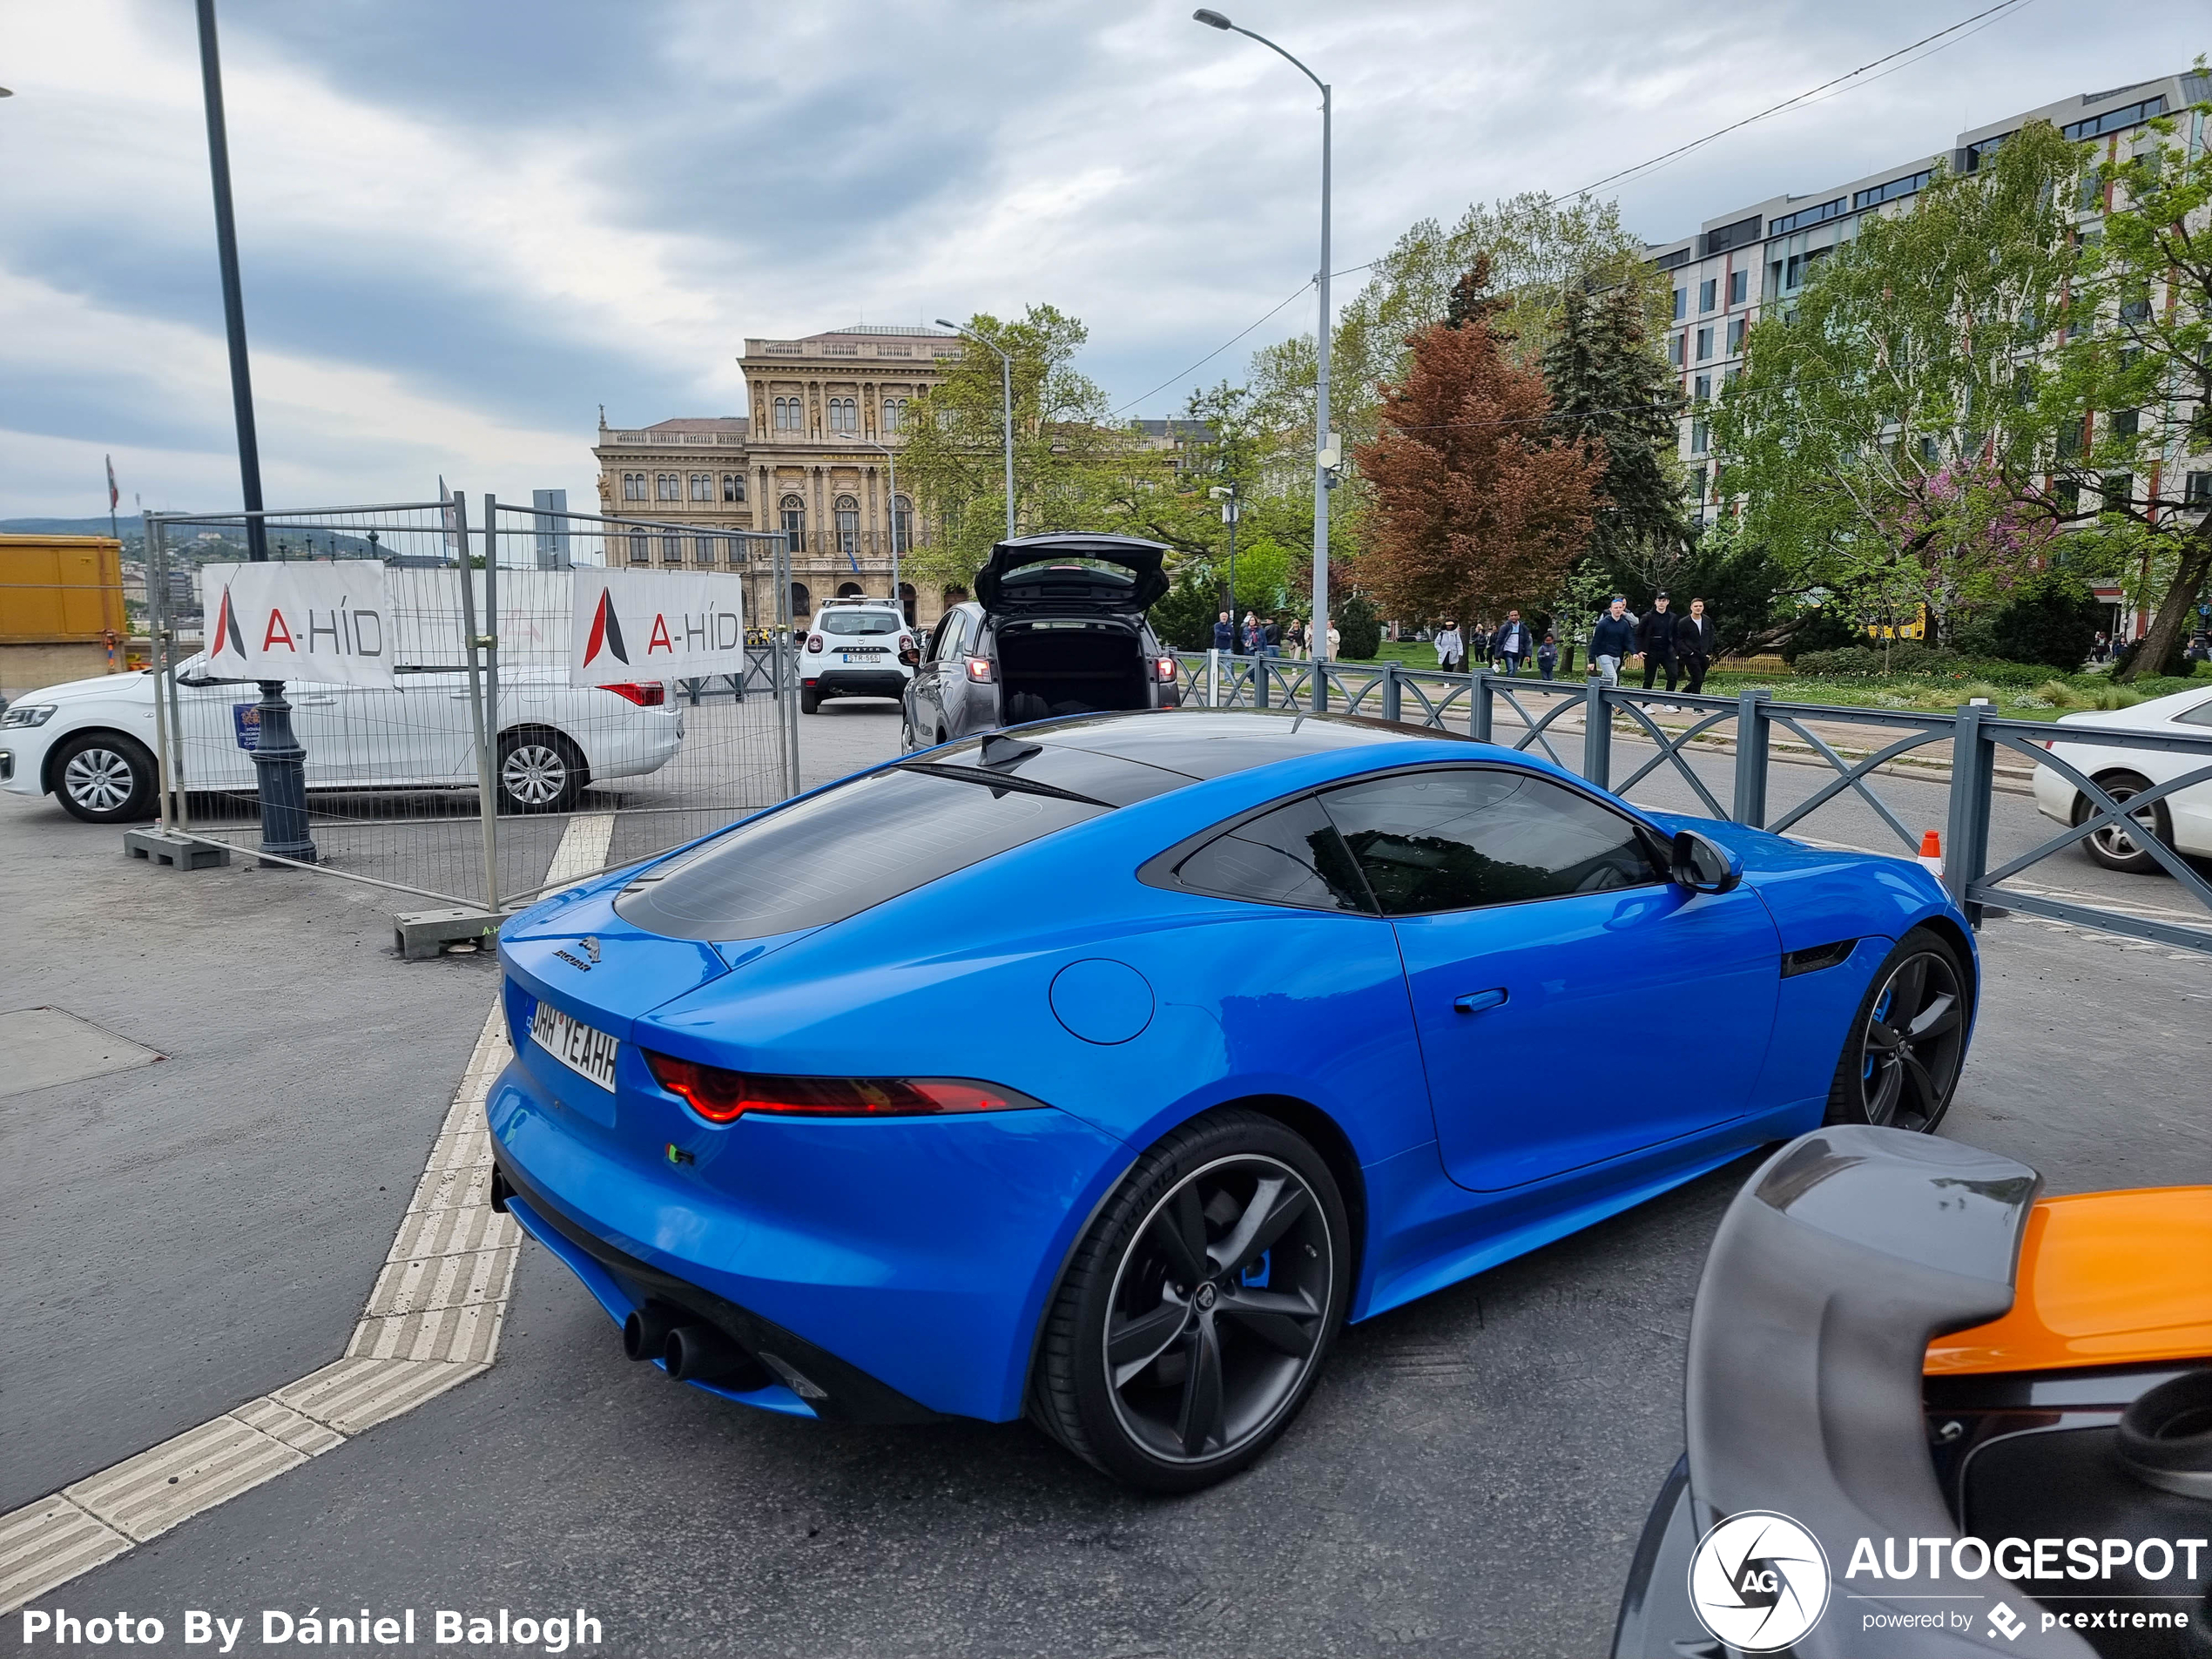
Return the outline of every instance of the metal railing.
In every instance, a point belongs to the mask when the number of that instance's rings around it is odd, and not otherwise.
[[[199,607],[177,604],[169,577],[212,530],[226,550],[246,540],[246,515],[145,515],[157,800],[165,833],[401,893],[497,913],[555,887],[674,846],[796,792],[799,760],[787,560],[779,538],[749,532],[718,533],[768,543],[773,615],[748,619],[765,642],[747,651],[743,672],[664,683],[624,681],[617,692],[643,715],[569,680],[574,570],[629,564],[630,538],[682,529],[650,521],[509,507],[485,496],[479,521],[459,496],[448,501],[260,515],[264,536],[277,556],[383,563],[395,644],[392,690],[293,683],[287,689],[291,723],[303,748],[309,849],[293,858],[266,845],[253,766],[259,725],[252,685],[208,678],[196,651]],[[534,746],[553,753],[583,781],[561,791],[531,775]]]
[[[2137,816],[2183,790],[2212,783],[2212,737],[2008,718],[1980,704],[1943,713],[1777,701],[1765,687],[1725,696],[1606,685],[1599,678],[1553,681],[1479,669],[1462,673],[1209,652],[1177,652],[1184,702],[1221,708],[1311,708],[1456,732],[1544,757],[1590,782],[1624,797],[1657,775],[1680,781],[1707,816],[1783,833],[1799,829],[1832,802],[1855,802],[1916,855],[1921,834],[1877,783],[1901,776],[1944,788],[1943,882],[1977,926],[1987,910],[2019,912],[2212,954],[2212,882]],[[2105,827],[2121,826],[2205,914],[2207,927],[2178,924],[2129,909],[2002,885]],[[2013,753],[2056,773],[2087,803],[2087,815],[2015,856],[1991,864],[1992,816],[2001,753]],[[2120,800],[2046,742],[2204,757],[2206,764]],[[1833,774],[1785,809],[1770,810],[1770,782],[1783,759]],[[1723,785],[1690,764],[1693,754],[1733,750],[1732,776]],[[1623,743],[1652,750],[1616,781],[1614,773]],[[1876,733],[1858,747],[1833,733],[1838,725]],[[1689,715],[1686,725],[1661,724],[1653,711]]]

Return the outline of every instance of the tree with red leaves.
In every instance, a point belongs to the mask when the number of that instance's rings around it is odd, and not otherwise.
[[[1487,260],[1482,258],[1459,282],[1447,320],[1408,339],[1413,356],[1404,381],[1381,387],[1380,436],[1354,452],[1361,477],[1371,493],[1366,549],[1359,562],[1359,579],[1392,612],[1409,619],[1480,619],[1514,606],[1534,608],[1553,597],[1589,535],[1604,465],[1602,444],[1571,441],[1553,434],[1550,395],[1540,372],[1515,368],[1505,357],[1495,320],[1503,302],[1488,293]]]

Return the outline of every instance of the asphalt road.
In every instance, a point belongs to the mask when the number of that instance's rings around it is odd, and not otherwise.
[[[40,1604],[158,1614],[176,1640],[187,1607],[258,1619],[260,1608],[590,1610],[613,1654],[931,1655],[1602,1654],[1643,1509],[1678,1448],[1681,1347],[1705,1244],[1748,1163],[1349,1332],[1304,1419],[1258,1467],[1211,1492],[1170,1502],[1128,1496],[1020,1424],[888,1430],[829,1427],[746,1413],[624,1362],[612,1326],[561,1265],[526,1245],[497,1366],[482,1377],[41,1598]],[[13,1505],[333,1358],[360,1306],[493,991],[485,961],[395,962],[374,891],[288,872],[179,876],[123,860],[116,835],[0,796],[0,899],[29,924],[0,986],[0,1008],[51,1001],[168,1053],[147,1070],[0,1099],[0,1204],[14,1222],[0,1237],[0,1467]],[[2212,1126],[2201,1109],[2212,1058],[2212,960],[2014,919],[1986,930],[1984,1020],[1946,1133],[2034,1163],[2057,1191],[2212,1179]],[[887,752],[897,730],[891,706],[852,704],[801,720],[809,781]],[[1531,1102],[1648,1059],[1597,1050],[1525,1082]],[[1695,986],[1680,995],[1684,1050],[1698,1035]]]

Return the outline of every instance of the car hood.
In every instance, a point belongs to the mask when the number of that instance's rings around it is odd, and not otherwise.
[[[106,675],[43,687],[10,699],[15,705],[66,702],[96,696],[137,693],[149,696],[147,675],[141,670],[124,673]]]
[[[999,543],[976,577],[974,592],[988,613],[1001,617],[1031,615],[1140,615],[1168,590],[1162,544],[1124,536],[1069,535],[1034,536]]]

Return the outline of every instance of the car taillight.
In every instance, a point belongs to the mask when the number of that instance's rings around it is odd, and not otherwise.
[[[664,706],[666,699],[666,686],[661,682],[646,683],[611,683],[600,685],[597,689],[609,691],[641,707]]]
[[[896,650],[902,652],[914,648],[914,642],[910,636],[902,634],[898,640]]]
[[[808,652],[819,652],[823,651],[825,644],[823,637],[819,632],[809,634],[806,648]]]
[[[966,659],[968,678],[973,682],[989,682],[993,678],[993,666],[989,658],[970,657]]]
[[[1163,684],[1172,684],[1176,681],[1177,671],[1177,661],[1173,656],[1163,656],[1155,660],[1156,678]]]
[[[747,1113],[811,1116],[898,1116],[968,1113],[1035,1108],[1042,1103],[1018,1092],[971,1080],[941,1078],[857,1079],[745,1074],[646,1050],[643,1054],[656,1081],[711,1123],[727,1123]]]

